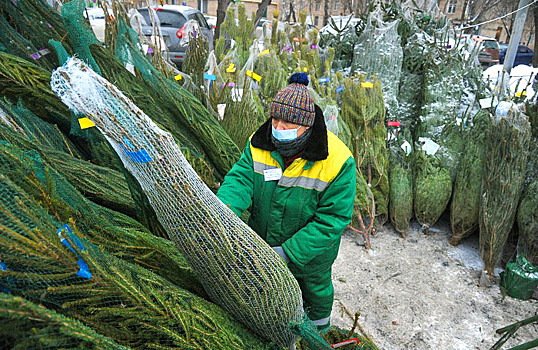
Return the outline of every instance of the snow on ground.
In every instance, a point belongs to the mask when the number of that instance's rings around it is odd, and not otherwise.
[[[333,282],[335,289],[335,299],[331,323],[349,329],[354,321],[343,311],[342,305],[353,314],[357,311],[361,311],[360,324],[381,349],[430,349],[451,350],[488,349],[501,337],[494,332],[499,328],[534,315],[538,312],[538,300],[523,301],[502,296],[498,284],[488,287],[478,287],[479,275],[483,265],[479,255],[477,235],[471,236],[458,247],[453,247],[448,243],[450,234],[449,223],[442,222],[436,226],[441,230],[428,236],[420,232],[418,225],[410,230],[408,237],[404,239],[387,224],[372,239],[372,249],[368,250],[356,244],[353,235],[344,234],[338,257],[333,267]],[[538,323],[521,327],[513,339],[503,345],[504,349],[538,338]]]

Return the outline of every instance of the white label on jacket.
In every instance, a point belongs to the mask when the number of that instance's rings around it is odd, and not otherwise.
[[[264,180],[266,181],[270,181],[279,180],[282,176],[282,169],[280,168],[273,168],[271,169],[266,169],[262,172],[264,172]]]

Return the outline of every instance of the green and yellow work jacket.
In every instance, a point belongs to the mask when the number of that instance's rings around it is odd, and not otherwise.
[[[239,216],[246,209],[251,208],[249,226],[256,232],[271,246],[281,246],[290,259],[289,268],[296,277],[303,274],[330,269],[338,253],[342,232],[351,221],[356,188],[355,175],[355,163],[351,153],[342,141],[326,129],[322,113],[318,110],[311,134],[301,157],[294,160],[287,168],[283,170],[283,159],[271,141],[271,119],[262,125],[251,137],[241,157],[226,176],[218,192],[217,196]],[[278,174],[281,170],[281,177],[277,180]]]

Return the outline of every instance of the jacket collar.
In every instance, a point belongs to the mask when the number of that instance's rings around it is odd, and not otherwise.
[[[310,161],[317,161],[326,159],[328,156],[328,150],[327,131],[324,119],[323,113],[319,107],[320,106],[315,105],[315,120],[313,125],[311,134],[303,152],[300,158]],[[252,146],[268,151],[274,151],[277,149],[272,142],[271,121],[270,117],[254,134],[251,139]]]

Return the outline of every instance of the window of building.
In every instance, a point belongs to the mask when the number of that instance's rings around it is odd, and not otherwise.
[[[198,10],[205,14],[209,13],[208,12],[208,0],[198,0],[197,2],[198,6]]]
[[[456,12],[457,0],[449,0],[447,4],[447,13],[450,14],[454,14]]]
[[[314,18],[314,24],[316,27],[319,23],[319,18],[320,17],[316,16]]]
[[[321,1],[320,0],[316,0],[315,5],[315,10],[318,11],[320,10]]]
[[[332,10],[336,11],[338,10],[340,3],[340,1],[338,0],[334,0],[334,9]]]

